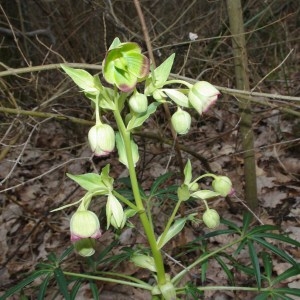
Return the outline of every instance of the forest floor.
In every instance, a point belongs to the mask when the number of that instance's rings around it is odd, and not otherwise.
[[[1,89],[1,107],[18,107],[28,111],[39,111],[61,115],[63,119],[54,117],[42,118],[0,111],[1,125],[0,184],[0,293],[15,285],[36,267],[37,263],[46,261],[50,253],[61,254],[70,244],[69,221],[75,207],[56,212],[49,212],[60,206],[74,202],[83,196],[83,190],[67,177],[65,173],[80,174],[88,172],[99,172],[108,162],[111,167],[111,176],[115,178],[117,186],[124,187],[128,174],[124,166],[119,163],[116,151],[106,158],[94,158],[87,143],[87,135],[90,125],[83,125],[67,119],[73,117],[88,121],[92,120],[90,104],[69,81],[65,82],[62,72],[55,70],[16,77],[0,77]],[[259,206],[253,224],[269,224],[278,226],[281,232],[300,242],[300,118],[281,110],[282,105],[299,113],[299,101],[278,101],[271,107],[255,103],[252,107]],[[209,204],[220,213],[221,217],[242,225],[243,213],[247,211],[244,195],[244,166],[239,134],[239,117],[238,99],[224,93],[213,108],[201,117],[194,112],[192,127],[187,135],[178,137],[179,144],[190,151],[181,150],[183,161],[191,160],[195,176],[211,171],[231,178],[236,194],[228,199],[216,199]],[[281,21],[277,7],[271,7],[274,14],[265,19],[270,23],[279,19],[278,38],[289,32],[289,43],[277,45],[262,54],[263,45],[255,50],[253,40],[249,52],[249,62],[255,82],[272,70],[288,55],[291,46],[294,50],[286,69],[276,72],[262,84],[258,90],[270,94],[300,97],[299,84],[300,53],[297,44],[299,33],[297,18],[299,6],[294,16],[292,9],[295,1],[288,1],[283,14],[294,18]],[[178,159],[163,110],[159,108],[157,114],[147,121],[144,136],[141,132],[134,136],[140,150],[140,160],[137,166],[139,179],[144,190],[149,190],[154,180],[167,172],[173,173],[165,185],[180,185]],[[232,88],[234,84],[231,68],[224,63],[232,54],[222,48],[229,39],[225,37],[217,46],[205,41],[200,50],[192,45],[170,47],[170,52],[176,52],[177,59],[174,73],[183,68],[183,75],[196,79],[199,69],[193,67],[201,62],[206,70],[214,69],[206,79],[216,85]],[[168,271],[173,274],[181,270],[181,266],[193,258],[188,255],[181,256],[187,244],[209,231],[202,224],[195,226],[189,224],[182,235],[165,249],[170,257]],[[147,299],[147,295],[139,290],[99,283],[101,299]],[[126,228],[112,253],[119,254],[122,248],[145,243],[145,239],[140,231],[138,218],[132,220],[136,228]],[[110,245],[116,235],[111,230],[105,231],[105,199],[100,198],[93,208],[98,209],[103,235],[97,246],[97,254]],[[158,199],[153,200],[154,213],[153,220],[158,225],[165,223],[174,204],[172,199]],[[104,268],[143,279],[148,278],[150,273],[140,270],[132,264],[121,264],[107,263]],[[212,261],[207,272],[206,285],[228,285],[228,279],[217,263]],[[86,261],[73,252],[63,263],[65,270],[81,272],[90,268]],[[205,299],[253,299],[253,295],[246,292],[215,292],[205,293]],[[84,58],[85,48],[76,48],[66,42],[67,53],[62,55],[70,61],[95,61],[96,55]],[[202,204],[194,201],[186,204],[185,213],[193,211],[199,213],[200,219],[204,208]],[[273,273],[275,277],[289,266],[274,256],[273,261]],[[76,299],[93,299],[88,284],[82,286]],[[157,35],[155,55],[159,58],[168,54],[158,46],[168,44]],[[300,250],[282,245],[283,249],[300,262]],[[300,274],[283,284],[290,287],[300,288]],[[61,299],[54,284],[44,299]],[[216,248],[228,242],[228,236],[209,240]],[[31,288],[23,292],[29,299],[35,299],[31,294],[42,281],[35,281]],[[273,31],[262,32],[261,41],[267,36],[270,49],[273,45]],[[256,284],[238,275],[235,282],[239,286]],[[207,9],[209,18],[199,30],[203,34],[214,20]],[[260,4],[249,7],[249,21]],[[215,56],[211,61],[204,49],[207,45]],[[246,263],[249,258],[246,253],[239,258]],[[265,61],[266,57],[271,57],[269,62],[259,65],[258,60]],[[198,283],[199,277],[185,279]],[[162,141],[161,136],[171,141],[170,145]],[[224,14],[221,8],[214,8],[220,15]],[[115,13],[120,12],[124,4],[120,4]],[[173,31],[172,39],[176,37],[177,31]],[[19,294],[11,299],[21,299]],[[106,117],[111,122],[111,114]],[[209,183],[204,181],[203,186]]]

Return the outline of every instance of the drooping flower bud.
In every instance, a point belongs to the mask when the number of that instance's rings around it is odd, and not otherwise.
[[[209,83],[205,81],[200,81],[195,84],[194,84],[190,90],[188,95],[189,101],[192,107],[194,107],[199,114],[203,114],[202,113],[207,111],[211,105],[213,105],[217,100],[220,93],[214,86]]]
[[[171,120],[172,125],[175,131],[179,134],[185,134],[189,131],[191,124],[191,117],[189,113],[185,111],[178,107],[178,110],[172,115]]]
[[[217,211],[213,209],[209,209],[209,207],[204,213],[202,218],[204,223],[207,227],[212,229],[218,227],[220,223],[220,217]]]
[[[100,225],[99,220],[97,216],[94,212],[87,210],[77,210],[72,216],[70,221],[71,241],[75,242],[81,239],[87,238],[91,238],[96,239],[101,237]]]
[[[109,194],[108,197],[106,205],[107,229],[110,225],[111,225],[117,229],[123,228],[126,222],[126,216],[124,212],[123,208],[121,204],[118,200],[113,194]]]
[[[232,183],[230,179],[228,177],[224,176],[218,176],[213,180],[212,185],[212,186],[215,192],[219,193],[221,196],[225,197],[233,193],[234,193],[234,191],[232,187]]]
[[[96,156],[105,156],[110,154],[113,150],[115,146],[115,135],[114,131],[112,127],[106,124],[99,124],[95,125],[89,130],[88,137],[89,143],[92,150]]]
[[[146,95],[136,92],[130,97],[129,101],[129,105],[131,109],[133,112],[138,114],[146,112],[148,105],[148,100]]]

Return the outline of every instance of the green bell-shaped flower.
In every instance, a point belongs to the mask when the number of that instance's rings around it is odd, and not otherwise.
[[[89,130],[88,137],[89,143],[92,150],[96,156],[105,156],[110,154],[113,150],[115,146],[115,135],[114,131],[112,127],[106,124],[98,123],[100,124],[95,125]]]
[[[195,84],[192,87],[189,92],[188,97],[191,106],[195,108],[198,113],[201,114],[209,109],[210,106],[214,104],[217,100],[220,93],[214,86],[209,83],[205,81],[200,81]]]
[[[171,120],[172,125],[175,131],[179,134],[185,134],[189,131],[191,124],[191,117],[189,113],[183,110],[179,107],[178,106],[178,110],[172,115]]]
[[[141,49],[137,43],[131,42],[121,43],[119,39],[115,39],[112,45],[109,49],[105,58],[103,62],[103,73],[104,77],[107,82],[117,86],[120,91],[127,92],[131,92],[137,84],[138,80],[144,78],[149,72],[150,63],[148,58],[141,53]]]
[[[225,197],[234,193],[234,191],[232,187],[232,183],[230,179],[228,177],[224,176],[218,176],[213,180],[212,185],[212,186],[215,192],[219,193],[221,196]]]
[[[217,211],[213,209],[209,209],[209,207],[204,213],[202,218],[204,223],[207,227],[212,229],[218,227],[220,223],[220,217]]]
[[[75,242],[81,239],[87,238],[91,238],[96,239],[101,237],[100,225],[99,220],[96,214],[93,212],[85,209],[81,206],[73,215],[71,218],[70,222],[71,242]]]

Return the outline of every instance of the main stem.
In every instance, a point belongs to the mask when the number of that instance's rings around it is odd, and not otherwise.
[[[129,173],[132,187],[133,194],[135,199],[135,202],[139,212],[139,216],[151,249],[155,264],[157,273],[157,277],[158,285],[162,285],[166,283],[166,276],[163,261],[162,255],[157,245],[155,235],[149,220],[146,214],[144,205],[140,195],[137,177],[133,160],[131,145],[130,137],[130,133],[126,129],[122,118],[118,109],[114,113],[115,119],[120,133],[123,139],[127,156]]]

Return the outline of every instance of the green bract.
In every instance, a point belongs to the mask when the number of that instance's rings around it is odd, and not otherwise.
[[[121,91],[125,92],[129,92],[133,90],[137,83],[138,79],[143,79],[149,72],[149,68],[150,64],[148,58],[141,53],[141,49],[138,44],[131,42],[124,43],[120,43],[119,40],[115,40],[112,45],[108,51],[105,59],[103,62],[103,74],[106,81],[112,84],[117,86]]]
[[[107,227],[108,229],[110,225],[111,225],[117,229],[123,228],[126,222],[126,216],[124,212],[123,208],[121,204],[118,200],[113,194],[109,194],[108,197],[106,207]]]
[[[118,133],[116,133],[116,140],[117,150],[118,148],[119,161],[125,165],[126,165],[127,168],[129,168],[127,159],[125,145],[122,136]],[[139,159],[139,155],[138,146],[131,137],[130,144],[131,142],[131,148],[134,166],[135,166]]]
[[[102,86],[100,82],[98,77],[94,77],[86,71],[81,69],[76,69],[69,67],[65,65],[61,65],[62,69],[71,77],[75,84],[77,84],[84,92],[89,93],[94,95],[99,93],[102,89]]]
[[[154,261],[153,257],[146,255],[142,254],[138,254],[136,253],[132,255],[130,260],[137,266],[144,268],[145,268],[151,271],[156,272],[155,262]]]

